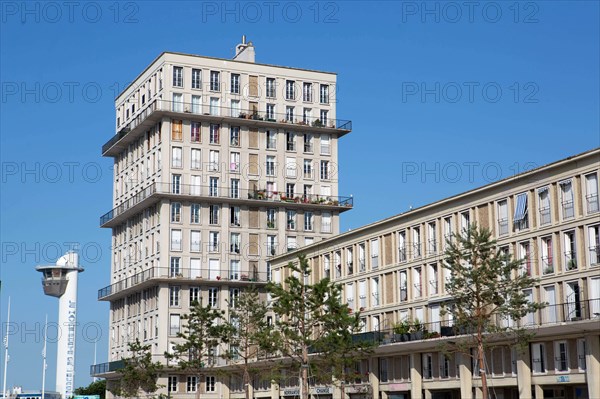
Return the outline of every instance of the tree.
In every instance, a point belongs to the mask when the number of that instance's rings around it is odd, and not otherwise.
[[[305,255],[299,254],[297,263],[291,262],[286,266],[291,272],[283,283],[269,283],[267,288],[273,299],[272,309],[276,316],[275,327],[270,340],[281,354],[289,359],[293,366],[299,369],[300,399],[308,399],[309,395],[308,377],[310,367],[319,374],[339,376],[344,373],[353,353],[360,349],[361,343],[352,339],[352,335],[360,330],[360,319],[358,314],[351,315],[347,306],[341,303],[341,287],[331,282],[329,278],[322,279],[311,285],[307,283],[311,272]],[[315,353],[315,361],[311,363],[309,353]]]
[[[85,396],[94,395],[99,395],[101,399],[105,399],[106,387],[106,380],[98,380],[91,383],[86,387],[79,387],[74,390],[74,395],[81,395]]]
[[[123,359],[124,367],[117,372],[120,374],[118,385],[112,390],[115,394],[126,397],[138,397],[141,390],[147,394],[155,392],[160,387],[157,383],[158,375],[163,366],[160,362],[152,362],[151,345],[142,345],[137,338],[136,341],[128,344],[129,349],[131,356]]]
[[[497,248],[497,242],[491,238],[491,232],[487,229],[471,225],[460,234],[454,234],[448,241],[443,267],[450,271],[450,277],[446,284],[447,293],[452,297],[452,306],[446,307],[443,312],[451,314],[456,325],[460,331],[468,334],[472,338],[463,343],[465,348],[475,347],[476,351],[475,357],[481,374],[483,398],[488,399],[487,382],[487,368],[484,359],[484,352],[490,340],[509,335],[522,345],[530,339],[518,322],[529,313],[540,309],[545,305],[529,301],[523,290],[533,286],[539,281],[531,277],[522,269],[523,259],[512,260],[510,255]],[[461,351],[471,356],[465,349]]]
[[[179,368],[195,375],[199,382],[202,375],[209,369],[214,367],[218,354],[218,348],[221,343],[227,343],[230,333],[228,325],[224,323],[224,311],[213,308],[210,304],[206,306],[202,306],[199,302],[194,301],[191,306],[188,314],[181,317],[186,322],[184,327],[184,331],[177,334],[177,337],[182,339],[181,343],[174,344],[171,352],[165,352],[165,357],[170,361],[176,361]],[[196,397],[199,397],[200,392],[196,388]]]
[[[229,303],[229,316],[228,327],[231,334],[229,339],[230,345],[228,357],[232,359],[240,359],[242,372],[245,395],[246,399],[250,399],[249,385],[251,381],[251,375],[254,371],[250,366],[250,362],[258,360],[261,354],[268,352],[271,348],[270,343],[270,338],[272,331],[272,327],[266,322],[266,315],[268,311],[265,301],[261,300],[259,292],[253,285],[250,288],[240,293],[239,297]]]

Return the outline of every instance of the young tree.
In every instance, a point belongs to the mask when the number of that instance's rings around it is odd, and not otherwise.
[[[266,318],[268,309],[265,301],[260,298],[259,292],[255,286],[250,286],[250,288],[240,293],[239,297],[229,303],[229,316],[228,327],[231,334],[229,339],[230,345],[229,358],[236,358],[241,360],[240,365],[242,372],[245,395],[246,399],[250,399],[249,385],[251,381],[251,375],[255,370],[251,368],[250,363],[257,360],[264,353],[270,350],[270,338],[272,331],[272,327],[267,323]]]
[[[452,297],[452,305],[444,309],[444,313],[450,313],[457,327],[470,335],[471,339],[465,342],[465,348],[475,347],[477,363],[481,374],[483,398],[488,399],[486,362],[484,360],[484,352],[489,341],[504,336],[511,336],[519,343],[527,342],[529,337],[519,325],[519,320],[531,312],[540,309],[545,305],[529,301],[523,290],[534,286],[538,280],[531,277],[522,268],[523,259],[512,260],[510,255],[498,249],[496,241],[491,238],[491,232],[487,229],[471,225],[460,234],[453,234],[446,250],[444,267],[450,270],[450,277],[446,284],[447,293]]]
[[[123,359],[124,364],[124,368],[118,371],[120,378],[117,386],[112,390],[115,394],[126,397],[138,397],[141,390],[147,394],[155,392],[160,387],[157,383],[158,375],[163,366],[160,362],[152,362],[151,345],[142,345],[137,338],[136,341],[128,344],[129,349],[131,356]]]
[[[352,334],[358,332],[360,322],[359,315],[350,315],[347,305],[341,303],[341,287],[325,278],[313,284],[308,284],[310,269],[305,256],[300,253],[297,263],[290,262],[287,266],[291,273],[283,283],[269,283],[268,289],[273,299],[272,309],[276,316],[275,326],[271,341],[280,353],[289,359],[293,366],[299,369],[300,391],[300,399],[309,399],[309,367],[318,370],[321,366],[321,372],[338,376],[345,372],[348,356],[359,350],[361,343],[352,339]],[[315,353],[316,361],[310,364],[309,353]]]
[[[230,334],[228,325],[223,322],[224,311],[212,307],[211,305],[203,306],[194,300],[188,314],[182,316],[182,320],[186,321],[183,332],[179,332],[176,336],[182,339],[181,343],[174,344],[171,351],[165,353],[165,357],[170,361],[176,361],[179,369],[184,370],[196,376],[198,381],[207,370],[214,367],[217,356],[218,347],[222,343],[226,343]],[[197,388],[195,397],[199,397],[200,393]]]
[[[106,387],[106,380],[96,380],[91,383],[86,387],[79,387],[74,390],[74,395],[90,396],[91,395],[99,395],[101,399],[105,399]]]

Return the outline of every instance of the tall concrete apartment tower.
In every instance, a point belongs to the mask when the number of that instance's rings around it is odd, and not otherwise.
[[[111,284],[98,292],[99,300],[110,302],[109,363],[92,366],[92,374],[110,379],[122,364],[119,360],[127,356],[128,343],[137,339],[151,346],[156,359],[163,359],[181,328],[181,319],[194,299],[225,309],[228,300],[250,284],[265,284],[270,278],[269,257],[333,236],[339,232],[339,214],[353,207],[352,197],[339,196],[337,175],[338,139],[351,131],[351,122],[337,119],[336,106],[336,75],[332,73],[255,63],[255,47],[243,37],[232,60],[166,52],[154,60],[116,99],[116,134],[102,148],[102,155],[114,158],[113,209],[100,218],[100,226],[112,229]],[[204,392],[220,392],[209,381],[187,381],[185,376],[170,377],[164,374],[158,383],[169,387],[170,393],[185,392],[187,386],[196,384]]]

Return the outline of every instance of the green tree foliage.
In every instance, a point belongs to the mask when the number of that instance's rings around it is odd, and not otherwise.
[[[296,262],[290,262],[287,266],[290,272],[283,284],[270,282],[268,289],[273,299],[272,309],[276,316],[275,328],[270,341],[284,357],[288,358],[293,367],[299,371],[301,399],[309,399],[309,387],[308,382],[309,374],[345,377],[348,366],[356,361],[356,356],[367,343],[352,339],[353,335],[360,331],[360,316],[351,314],[347,306],[341,302],[341,287],[331,282],[328,277],[309,285],[310,269],[306,258],[302,253]]]
[[[182,340],[173,345],[173,350],[164,354],[167,360],[176,364],[177,368],[197,377],[199,381],[207,370],[213,369],[219,359],[218,351],[221,343],[227,343],[231,334],[230,327],[224,321],[224,311],[214,308],[210,304],[205,306],[195,301],[191,305],[189,313],[183,316],[184,324],[183,331],[176,335]],[[200,389],[196,389],[197,395],[198,398]]]
[[[450,277],[446,284],[447,293],[452,297],[452,304],[444,309],[444,313],[450,313],[459,331],[467,334],[472,338],[462,342],[461,352],[469,354],[466,350],[475,347],[475,355],[482,379],[482,387],[484,399],[488,398],[487,385],[487,363],[484,358],[485,349],[490,341],[503,337],[510,337],[517,344],[526,344],[530,337],[526,330],[520,326],[520,320],[529,313],[542,308],[544,304],[530,302],[523,290],[533,287],[538,281],[530,276],[523,268],[523,259],[512,260],[510,254],[502,252],[492,238],[490,230],[471,225],[460,234],[453,234],[447,245],[444,267],[450,270]]]
[[[128,345],[131,356],[123,359],[124,364],[124,368],[118,371],[120,377],[116,386],[112,391],[119,396],[128,397],[138,397],[141,391],[147,394],[155,392],[160,387],[157,383],[159,373],[163,367],[161,363],[152,361],[151,345],[142,345],[137,338],[136,341]]]
[[[86,387],[79,387],[74,390],[74,395],[81,395],[85,396],[94,395],[99,395],[101,399],[105,399],[106,385],[106,380],[98,380],[91,383]]]

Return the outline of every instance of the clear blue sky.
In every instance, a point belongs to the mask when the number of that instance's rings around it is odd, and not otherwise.
[[[11,336],[11,356],[8,384],[40,389],[42,344],[38,333],[45,314],[55,321],[58,301],[43,295],[35,265],[53,262],[69,242],[79,242],[86,271],[80,276],[79,323],[100,323],[104,332],[98,344],[98,363],[107,359],[108,304],[96,301],[97,290],[109,283],[110,231],[98,228],[98,217],[111,208],[111,160],[100,158],[100,146],[114,134],[114,95],[164,50],[228,58],[244,33],[255,43],[258,62],[338,72],[338,117],[353,120],[354,131],[340,141],[340,193],[355,195],[355,208],[341,217],[343,231],[464,191],[515,173],[599,146],[599,7],[596,1],[481,2],[473,9],[456,2],[412,2],[281,2],[271,11],[267,2],[229,2],[225,11],[219,2],[80,2],[71,10],[66,2],[5,2],[0,3],[2,188],[1,195],[2,290],[0,308],[5,322],[7,297],[13,297],[13,319],[22,330]],[[89,339],[78,336],[76,385],[89,384],[95,329],[88,327]],[[48,387],[54,387],[54,345],[50,345]]]

